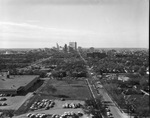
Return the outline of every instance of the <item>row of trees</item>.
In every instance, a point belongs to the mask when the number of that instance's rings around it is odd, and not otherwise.
[[[98,102],[95,102],[94,98],[89,99],[85,100],[85,104],[83,108],[83,110],[86,114],[94,116],[94,118],[102,118],[101,114],[104,114],[102,115],[106,116],[106,111],[105,106],[102,102],[102,97],[101,96],[95,100]]]
[[[35,61],[40,59],[49,57],[51,54],[41,50],[42,51],[34,51],[36,52],[31,51],[27,52],[24,54],[12,54],[2,55],[1,53],[0,58],[0,70],[7,69],[8,71],[8,69],[10,70],[16,68],[20,68],[25,67],[29,65],[33,62],[35,62]]]
[[[44,65],[56,65],[56,67],[52,72],[52,76],[57,77],[64,77],[68,76],[75,77],[86,77],[86,70],[85,63],[79,58],[79,54],[75,51],[71,53],[58,52],[54,53],[56,54],[52,56],[52,58],[41,63]]]

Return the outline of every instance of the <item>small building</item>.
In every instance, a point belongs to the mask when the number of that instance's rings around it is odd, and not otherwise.
[[[129,77],[128,77],[121,75],[119,77],[118,75],[118,80],[119,80],[124,82],[129,80]]]

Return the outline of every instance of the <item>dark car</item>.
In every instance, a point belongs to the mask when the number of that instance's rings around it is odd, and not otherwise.
[[[4,101],[8,99],[5,98],[0,98],[0,101]]]

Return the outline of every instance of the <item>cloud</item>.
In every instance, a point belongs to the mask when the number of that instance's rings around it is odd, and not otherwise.
[[[5,22],[0,22],[0,47],[33,47],[33,43],[35,47],[47,46],[51,43],[55,44],[55,42],[59,42],[61,44],[67,43],[71,41],[76,41],[85,46],[91,45],[99,47],[97,46],[101,45],[102,47],[107,46],[108,48],[108,44],[110,47],[118,45],[120,46],[118,47],[127,46],[131,47],[135,45],[135,48],[138,44],[138,47],[142,47],[143,45],[147,45],[147,42],[145,42],[138,40],[138,37],[131,42],[130,39],[132,39],[137,36],[131,35],[131,36],[128,40],[124,40],[120,37],[117,34],[117,37],[110,33],[105,34],[101,34],[90,31],[85,31],[73,29],[62,29],[54,27],[44,27],[39,25],[35,25],[27,23],[6,22]],[[122,37],[126,37],[127,33],[122,33]],[[143,43],[136,42],[139,41]]]
[[[1,29],[2,27],[5,28],[7,27],[12,28],[10,27],[16,28],[29,29],[34,30],[32,29],[47,31],[62,32],[63,33],[67,32],[65,33],[75,33],[78,34],[76,33],[81,34],[90,34],[88,33],[94,34],[94,32],[90,31],[86,31],[71,29],[64,29],[49,27],[45,27],[37,25],[35,25],[27,23],[22,23],[8,22],[0,22]]]
[[[71,29],[63,29],[51,27],[44,27],[39,25],[35,25],[27,23],[6,22],[5,22],[0,22],[0,47],[32,47],[32,45],[33,43],[35,47],[47,46],[51,43],[55,44],[57,41],[60,44],[64,45],[64,43],[67,43],[71,41],[75,41],[86,40],[85,42],[88,40],[93,39],[95,39],[96,33],[95,33],[91,31],[86,31]]]
[[[73,39],[77,38],[95,36],[96,34],[96,33],[89,31],[84,31],[72,29],[63,29],[51,27],[45,27],[37,25],[35,25],[27,23],[23,23],[7,22],[0,22],[0,35],[1,39],[8,39],[10,40],[14,38],[25,38],[34,40],[35,39],[40,39],[42,38],[47,39],[51,38],[58,39],[64,39],[68,38]]]
[[[0,22],[0,26],[9,26],[16,27],[29,28],[35,28],[42,29],[42,27],[36,25],[32,25],[27,23],[21,23],[7,22]]]

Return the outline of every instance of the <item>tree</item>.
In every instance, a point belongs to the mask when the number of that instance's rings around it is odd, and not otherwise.
[[[94,98],[93,98],[85,100],[85,104],[83,108],[83,109],[86,114],[90,114],[94,115],[94,118],[100,118],[102,113],[104,116],[106,114],[106,110],[103,104],[102,103],[102,97],[100,97],[95,100]]]
[[[142,90],[143,88],[143,90],[149,86],[149,75],[145,75],[147,76],[143,76],[140,80],[140,86]]]
[[[148,111],[150,111],[149,106],[149,96],[144,96],[146,97],[143,97],[139,99],[137,99],[134,103],[136,107],[135,113],[142,118],[145,117],[150,116],[150,112]]]
[[[136,65],[135,65],[131,68],[135,71],[133,72],[138,72],[140,68],[140,66]]]
[[[46,72],[40,72],[40,77],[43,78],[46,76]]]
[[[7,112],[6,110],[6,115],[10,117],[11,118],[14,116],[13,112],[15,111],[9,110]]]
[[[139,73],[142,75],[145,75],[146,73],[146,68],[147,67],[143,66],[139,69]]]

